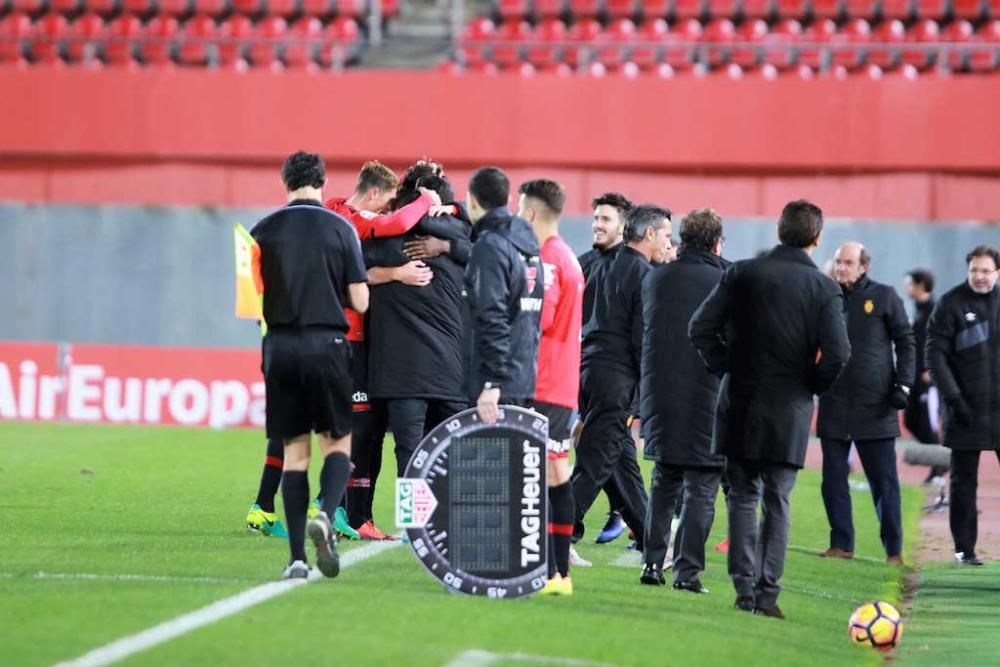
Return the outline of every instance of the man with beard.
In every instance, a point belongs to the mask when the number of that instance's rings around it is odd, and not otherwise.
[[[980,456],[982,451],[992,451],[1000,458],[1000,310],[1000,290],[996,286],[1000,264],[1000,252],[989,246],[980,245],[973,249],[966,257],[968,276],[966,281],[945,293],[936,305],[928,323],[926,354],[933,378],[945,403],[943,445],[951,449],[950,526],[955,546],[955,559],[960,565],[980,566],[983,562],[975,553],[978,529],[977,493]]]
[[[573,492],[577,504],[574,538],[578,542],[584,534],[583,521],[601,488],[613,475],[623,456],[635,456],[634,444],[629,428],[640,372],[642,344],[642,281],[654,262],[663,262],[670,248],[670,211],[656,206],[644,205],[633,208],[629,213],[624,232],[624,244],[605,274],[596,285],[593,314],[583,329],[581,389],[585,418],[577,449],[576,465],[572,476]],[[626,487],[621,489],[626,510],[626,520],[636,537],[637,548],[641,548],[647,498],[641,475],[634,479],[624,480]]]
[[[454,210],[454,215],[425,216],[412,230],[403,236],[363,242],[367,265],[391,267],[405,265],[415,255],[433,272],[433,278],[426,286],[412,286],[397,281],[374,285],[371,290],[369,352],[369,379],[371,397],[385,406],[389,427],[394,437],[398,476],[402,476],[410,458],[425,434],[449,417],[467,407],[464,384],[463,349],[464,270],[471,253],[471,224],[461,206],[455,205],[452,189],[439,166],[423,160],[407,169],[393,205],[397,210],[420,197],[420,187],[436,192]]]

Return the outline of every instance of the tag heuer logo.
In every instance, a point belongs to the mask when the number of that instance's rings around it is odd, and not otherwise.
[[[866,314],[871,314],[874,309],[874,302],[870,299],[865,301],[864,306],[864,310]]]
[[[965,315],[965,320],[968,322],[972,322],[976,321],[977,318],[975,313],[973,312],[967,312]]]
[[[398,528],[417,528],[425,526],[437,507],[438,503],[428,483],[422,479],[399,478],[396,483],[396,523]]]

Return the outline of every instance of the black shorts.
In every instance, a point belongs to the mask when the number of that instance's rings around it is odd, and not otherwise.
[[[549,422],[547,448],[548,458],[567,458],[569,453],[571,429],[571,421],[574,411],[570,408],[540,401],[533,401],[532,408],[537,412],[547,417]]]
[[[313,432],[329,432],[335,439],[349,434],[352,429],[352,405],[353,383],[351,375],[351,351],[343,333],[333,330],[272,331],[263,340],[263,367],[266,391],[266,429],[268,437],[287,439]]]

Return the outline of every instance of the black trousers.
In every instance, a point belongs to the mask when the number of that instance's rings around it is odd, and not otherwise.
[[[950,485],[951,493],[949,509],[950,526],[955,546],[956,553],[974,554],[978,535],[977,497],[978,481],[978,473],[981,451],[977,450],[970,451],[952,450],[951,457],[951,470]],[[1000,450],[995,453],[1000,462]]]
[[[880,537],[888,557],[900,555],[902,550],[901,500],[896,461],[894,437],[885,439],[855,441],[855,445],[867,479],[876,513],[880,523]],[[826,438],[821,440],[823,455],[822,495],[831,530],[830,535],[830,546],[848,551],[854,551],[854,531],[848,479],[849,473],[848,459],[852,441]]]
[[[590,366],[584,369],[581,375],[582,396],[584,401],[586,416],[576,453],[576,462],[571,479],[576,505],[574,540],[579,540],[584,534],[583,520],[602,488],[615,474],[616,469],[623,464],[623,472],[617,480],[623,506],[623,518],[636,536],[637,546],[641,550],[647,502],[647,496],[636,458],[636,447],[627,424],[636,380],[627,373],[614,369]]]
[[[389,428],[393,434],[395,442],[395,452],[397,464],[397,476],[402,477],[410,459],[426,433],[456,413],[466,409],[466,401],[459,400],[409,398],[385,399]]]

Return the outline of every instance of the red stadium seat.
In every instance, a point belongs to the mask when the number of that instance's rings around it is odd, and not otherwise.
[[[606,0],[606,10],[608,15],[611,19],[628,18],[632,18],[636,13],[636,4],[635,0]]]
[[[946,44],[968,44],[973,38],[974,30],[972,25],[968,20],[958,19],[948,24],[941,32],[942,41]],[[937,60],[947,64],[948,69],[953,71],[965,69],[968,65],[969,49],[960,47],[956,48],[948,46],[942,49]]]
[[[563,50],[563,60],[573,68],[581,68],[592,60],[595,45],[603,37],[603,30],[597,19],[589,18],[577,21],[571,25],[568,35],[568,40],[572,43]]]
[[[806,16],[808,4],[805,0],[775,0],[777,14],[781,17],[788,18],[802,19]]]
[[[585,18],[596,17],[601,10],[602,0],[569,0],[569,5],[570,13],[576,18]]]
[[[705,10],[705,4],[704,0],[674,0],[674,15],[677,21],[690,18],[700,18]]]
[[[713,66],[719,65],[728,61],[730,50],[730,44],[735,40],[736,34],[735,26],[731,20],[724,18],[712,20],[706,27],[702,36],[702,41],[708,43],[708,62]]]
[[[11,5],[11,10],[14,12],[22,12],[31,15],[39,15],[45,10],[46,0],[12,0]]]
[[[947,13],[949,4],[949,0],[916,0],[916,13],[919,18],[930,18],[936,20],[943,19]]]
[[[834,48],[832,55],[832,62],[836,65],[841,65],[849,69],[857,68],[864,62],[865,54],[865,48],[871,40],[871,27],[867,20],[860,18],[855,18],[847,22],[834,37],[832,41]]]
[[[105,21],[97,13],[89,13],[81,16],[72,23],[67,42],[67,52],[70,62],[79,63],[86,63],[99,62],[97,55],[107,35]]]
[[[179,31],[179,24],[176,18],[170,16],[164,17],[156,16],[146,24],[139,47],[140,54],[145,63],[157,66],[168,66],[172,64],[172,54]]]
[[[337,9],[337,0],[302,0],[302,13],[306,16],[311,16],[323,19],[335,14]]]
[[[890,69],[899,61],[900,48],[906,38],[905,29],[902,22],[898,20],[884,21],[876,27],[871,40],[872,44],[868,52],[868,62],[884,69]]]
[[[365,16],[368,14],[368,5],[367,0],[338,0],[337,7],[337,11],[338,17],[345,17],[352,18],[356,20]]]
[[[740,27],[737,33],[736,40],[740,45],[733,48],[731,58],[734,63],[746,69],[752,68],[762,60],[762,53],[761,44],[767,36],[769,31],[766,22],[761,19],[747,20]]]
[[[527,60],[537,68],[545,68],[554,65],[558,60],[558,55],[561,44],[566,41],[567,30],[566,26],[561,20],[554,18],[548,18],[539,23],[534,34],[535,44],[530,47],[528,51]]]
[[[131,14],[142,17],[150,15],[155,12],[156,8],[155,4],[155,0],[122,0],[122,8],[125,13]]]
[[[73,15],[82,8],[82,0],[49,0],[48,7],[50,12],[65,15]]]
[[[254,67],[269,69],[273,71],[280,71],[283,67],[279,59],[279,47],[281,40],[286,36],[287,24],[284,18],[277,16],[266,16],[256,24],[252,41],[249,49],[251,61]]]
[[[496,29],[493,21],[486,17],[476,17],[465,26],[460,40],[480,40],[492,38]]]
[[[901,58],[904,64],[910,64],[920,69],[928,67],[935,62],[936,53],[927,47],[940,41],[940,27],[934,20],[924,19],[919,21],[911,27],[906,36],[906,44],[913,46],[903,47]]]
[[[804,32],[802,36],[802,41],[813,45],[800,47],[799,56],[799,62],[815,70],[824,70],[829,63],[829,49],[825,46],[834,39],[836,32],[836,24],[830,19],[822,19],[813,22]]]
[[[190,0],[157,0],[157,12],[159,16],[170,16],[179,17],[190,13]]]
[[[499,15],[504,19],[519,19],[528,16],[531,12],[531,7],[528,0],[499,0],[497,8]]]
[[[973,42],[977,48],[970,54],[969,63],[970,69],[974,72],[984,72],[996,70],[1000,63],[1000,20],[992,20],[981,26],[974,37]]]
[[[716,18],[729,18],[735,16],[738,8],[738,4],[736,0],[707,0],[707,11],[710,16]]]
[[[777,23],[764,40],[763,56],[766,63],[774,66],[779,69],[787,69],[792,67],[796,61],[795,44],[800,40],[802,33],[801,23],[794,19],[783,19]]]
[[[527,42],[532,41],[533,31],[528,21],[512,20],[501,24],[495,36],[496,43],[493,50],[492,59],[501,69],[510,67],[521,61],[521,57]]]
[[[826,19],[824,18],[836,19],[843,9],[844,5],[842,0],[812,0],[811,4],[813,15],[818,19]],[[873,5],[873,0],[860,0],[863,2]]]
[[[477,17],[466,26],[458,41],[459,45],[458,51],[459,59],[467,65],[473,63],[484,62],[486,58],[486,47],[478,43],[491,40],[495,33],[495,25],[491,20],[485,17]]]
[[[776,80],[779,76],[779,69],[770,63],[766,63],[751,71],[750,75],[754,77],[770,81]]]
[[[317,53],[324,29],[322,22],[316,17],[303,17],[294,23],[289,29],[284,54],[284,62],[290,69],[310,71],[318,71],[319,67],[316,63]]]
[[[904,21],[908,19],[914,14],[915,6],[913,0],[881,0],[881,14],[884,19],[891,19],[896,18]]]
[[[668,25],[664,19],[646,20],[639,28],[636,37],[636,43],[633,47],[631,54],[631,60],[638,65],[640,69],[649,70],[655,68],[661,57],[662,44],[669,30]]]
[[[358,42],[360,35],[360,31],[357,21],[351,17],[343,16],[337,18],[329,24],[324,34],[319,54],[319,63],[323,68],[341,69],[345,67],[352,56],[352,46]]]
[[[558,18],[562,16],[565,10],[565,4],[564,0],[535,0],[534,7],[534,11],[535,15],[542,19],[549,18]]]
[[[670,5],[672,0],[639,0],[640,14],[647,20],[658,18],[666,18],[670,11]]]
[[[597,60],[610,71],[620,68],[627,62],[626,50],[636,36],[636,27],[630,19],[618,19],[609,25],[600,41],[608,43],[599,47],[597,53]]]
[[[59,64],[63,62],[61,54],[63,45],[69,33],[69,24],[66,18],[59,14],[47,14],[36,22],[30,50],[36,61],[48,64]]]
[[[253,17],[262,14],[265,10],[265,0],[232,0],[233,9],[237,13]]]
[[[205,15],[198,15],[185,22],[180,38],[179,51],[179,60],[182,65],[207,65],[209,61],[209,46],[214,43],[217,35],[217,26],[214,19]]]
[[[104,50],[108,64],[131,67],[138,66],[135,57],[135,43],[142,37],[143,25],[137,17],[127,14],[123,14],[111,22],[108,26],[108,37]]]
[[[24,55],[27,42],[34,32],[34,27],[29,16],[22,12],[14,12],[0,18],[0,64],[11,64],[26,65],[27,61]]]
[[[694,66],[698,42],[702,38],[703,29],[700,23],[694,19],[689,19],[685,21],[681,21],[674,25],[672,30],[665,36],[664,53],[663,60],[676,71],[689,70]]]
[[[951,4],[954,12],[957,18],[962,18],[974,21],[978,19],[982,14],[986,4],[985,0],[951,0]]]
[[[193,5],[193,10],[195,14],[206,15],[217,19],[227,12],[228,6],[226,0],[194,0]]]
[[[985,0],[987,16],[993,19],[1000,19],[1000,0]]]
[[[247,68],[248,64],[244,56],[246,47],[253,37],[254,33],[254,27],[250,18],[241,14],[236,14],[228,19],[221,22],[217,31],[217,48],[220,66],[241,71]]]
[[[749,19],[762,18],[766,19],[774,12],[775,6],[773,0],[743,0],[740,4],[744,17]]]
[[[92,12],[99,14],[106,19],[118,11],[119,5],[118,0],[84,0],[84,5],[85,11]]]

